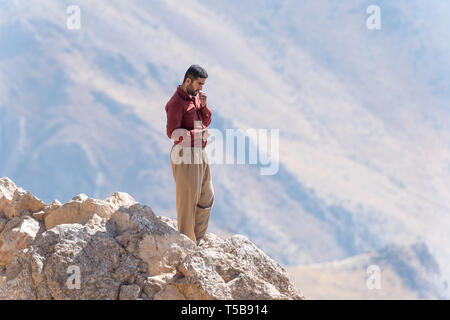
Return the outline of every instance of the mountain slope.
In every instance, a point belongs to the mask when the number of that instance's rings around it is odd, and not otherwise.
[[[445,299],[446,282],[442,282],[439,265],[425,243],[419,240],[409,246],[391,244],[379,250],[366,253],[340,260],[320,264],[316,264],[297,267],[289,267],[288,272],[295,285],[299,288],[311,299],[351,300],[356,299],[386,299],[390,300],[417,299]]]

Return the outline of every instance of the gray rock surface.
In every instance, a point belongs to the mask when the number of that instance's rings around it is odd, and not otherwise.
[[[0,299],[211,299],[303,299],[291,282],[285,269],[278,263],[270,258],[243,235],[234,235],[227,239],[223,239],[211,233],[207,233],[203,244],[199,247],[187,237],[176,230],[176,220],[154,215],[150,207],[138,203],[126,193],[118,192],[103,200],[89,198],[82,193],[65,204],[56,201],[46,204],[14,185],[9,179],[3,177],[0,181],[0,197],[6,204],[0,214]]]

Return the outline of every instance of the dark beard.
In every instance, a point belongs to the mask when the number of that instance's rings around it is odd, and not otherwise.
[[[194,91],[193,86],[190,86],[186,88],[187,93],[190,95],[195,96],[196,94],[195,89]]]

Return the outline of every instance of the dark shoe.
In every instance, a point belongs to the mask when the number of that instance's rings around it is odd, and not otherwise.
[[[198,240],[197,241],[197,246],[199,247],[203,247],[205,245],[206,241],[202,238]]]

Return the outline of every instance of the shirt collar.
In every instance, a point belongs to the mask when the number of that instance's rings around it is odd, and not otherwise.
[[[184,91],[183,90],[181,87],[181,85],[178,85],[177,88],[176,92],[177,92],[179,96],[185,100],[195,100],[195,96],[192,96],[188,94]]]

